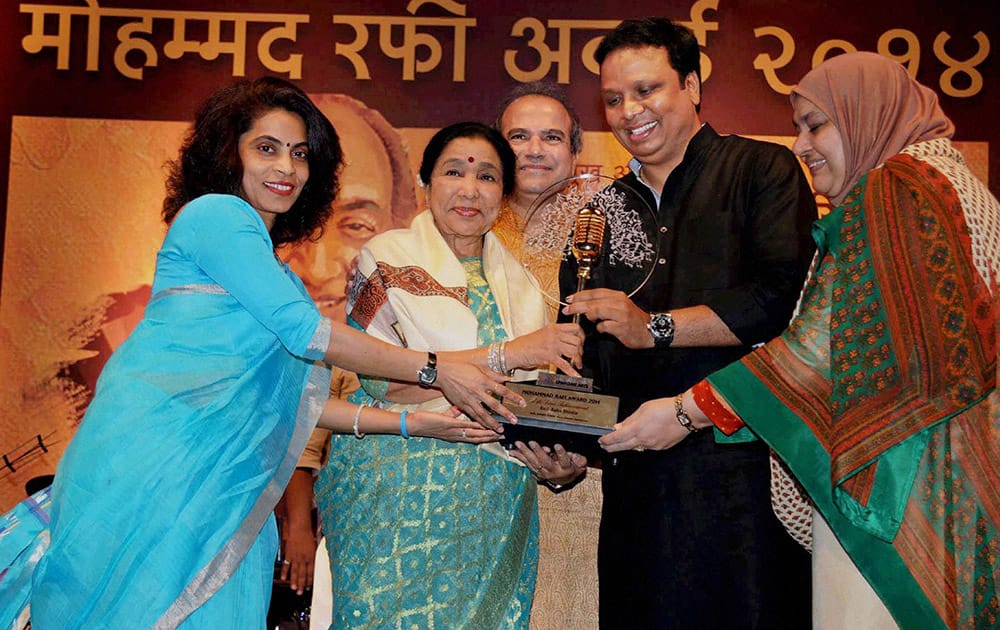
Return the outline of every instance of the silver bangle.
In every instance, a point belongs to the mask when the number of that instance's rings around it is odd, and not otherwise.
[[[508,376],[512,374],[513,370],[508,370],[506,360],[506,356],[505,351],[507,343],[506,340],[499,343],[499,365],[500,369],[499,372]]]
[[[494,342],[489,345],[487,359],[488,368],[492,371],[497,372],[501,372],[500,355],[500,343]]]
[[[354,416],[353,423],[353,430],[354,436],[358,439],[362,439],[367,434],[359,432],[359,422],[360,416],[365,404],[359,404]]]

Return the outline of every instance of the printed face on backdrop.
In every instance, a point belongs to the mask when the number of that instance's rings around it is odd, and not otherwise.
[[[700,101],[700,88],[696,75],[692,73],[682,79],[670,65],[667,48],[646,46],[639,48],[623,48],[611,52],[600,67],[601,96],[608,125],[621,145],[645,165],[659,165],[679,162],[689,141],[701,124],[695,107]]]
[[[353,264],[363,244],[373,236],[393,227],[392,202],[394,175],[385,145],[369,124],[349,104],[321,99],[316,103],[332,122],[341,141],[346,162],[341,173],[341,190],[333,205],[334,210],[324,229],[323,236],[316,242],[303,242],[288,253],[288,262],[304,283],[323,315],[341,322],[345,321],[346,285]]]
[[[835,197],[844,191],[846,185],[854,183],[844,181],[846,177],[846,163],[842,136],[832,120],[809,99],[795,94],[792,99],[793,119],[797,132],[793,150],[806,166],[810,172],[814,189],[821,194],[831,197]]]
[[[298,198],[309,177],[308,148],[305,122],[299,116],[284,109],[273,109],[259,116],[247,131],[240,136],[238,144],[239,155],[243,169],[242,186],[242,196],[260,215],[269,229],[273,226],[276,216],[288,212]]]
[[[516,99],[506,108],[501,118],[501,132],[508,141],[516,156],[515,191],[519,194],[537,195],[556,182],[571,176],[575,170],[576,158],[571,149],[572,118],[560,102],[550,97],[532,94]]]

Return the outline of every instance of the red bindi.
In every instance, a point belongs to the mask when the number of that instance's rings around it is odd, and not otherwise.
[[[467,158],[469,163],[473,163],[475,162],[475,158],[471,156],[470,156]]]

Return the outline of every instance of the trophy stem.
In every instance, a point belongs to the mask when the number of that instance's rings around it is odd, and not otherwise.
[[[589,264],[585,266],[581,266],[578,273],[578,283],[576,291],[578,293],[585,288],[585,284],[590,274]],[[573,315],[572,323],[578,324],[580,319],[580,314],[578,313]]]

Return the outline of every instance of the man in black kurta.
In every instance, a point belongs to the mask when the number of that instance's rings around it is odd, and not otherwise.
[[[717,133],[697,118],[701,95],[697,42],[689,30],[663,19],[624,21],[597,49],[606,119],[618,139],[635,157],[619,188],[629,195],[641,195],[657,212],[657,226],[647,225],[649,238],[659,242],[659,255],[649,281],[630,299],[625,296],[638,284],[635,272],[602,260],[594,270],[593,288],[572,296],[564,314],[583,313],[587,332],[584,361],[602,392],[621,397],[620,418],[630,416],[644,401],[678,395],[713,371],[743,356],[753,345],[773,338],[788,324],[814,250],[808,229],[817,212],[812,193],[792,153],[780,146]],[[786,534],[771,510],[769,492],[770,469],[767,446],[744,433],[736,443],[715,432],[696,432],[671,450],[655,451],[657,444],[639,444],[604,461],[604,500],[599,549],[600,618],[602,628],[809,628],[809,556]],[[575,264],[569,262],[559,271],[563,296],[576,289]],[[674,330],[648,328],[653,313],[661,324],[668,313]],[[673,415],[658,422],[683,421]]]

